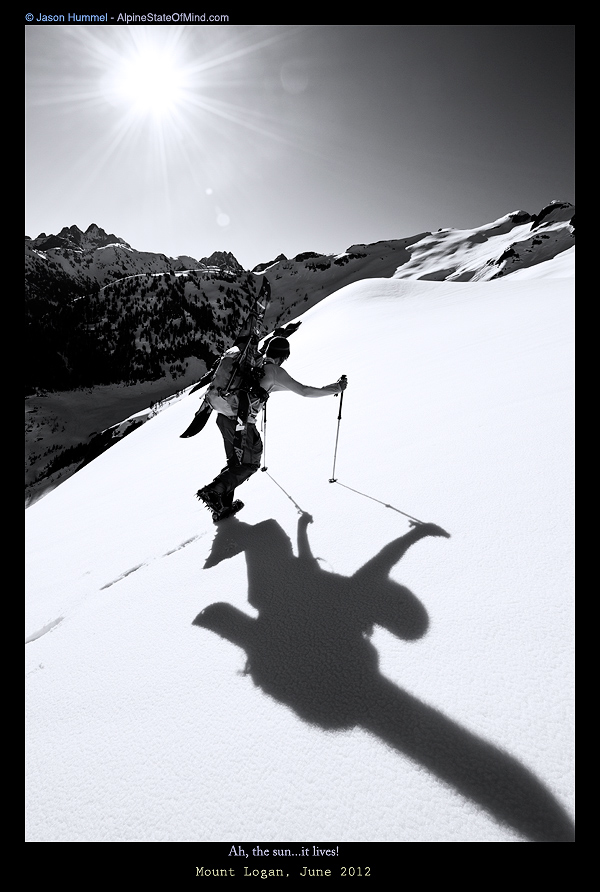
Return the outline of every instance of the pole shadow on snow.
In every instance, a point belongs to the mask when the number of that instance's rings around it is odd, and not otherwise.
[[[329,731],[361,727],[429,771],[530,841],[566,842],[574,839],[573,823],[554,797],[532,773],[512,757],[393,684],[378,671],[378,653],[368,638],[375,624],[383,626],[407,642],[423,637],[428,627],[428,615],[422,603],[407,588],[388,578],[391,570],[413,544],[428,536],[449,536],[434,524],[419,524],[390,543],[349,578],[323,570],[311,552],[307,532],[311,517],[304,512],[298,520],[298,557],[294,555],[291,540],[274,518],[252,526],[233,518],[218,528],[205,570],[244,551],[248,570],[248,601],[259,613],[255,619],[228,603],[213,603],[198,615],[192,624],[212,631],[246,651],[246,671],[264,692],[292,709],[302,719]]]

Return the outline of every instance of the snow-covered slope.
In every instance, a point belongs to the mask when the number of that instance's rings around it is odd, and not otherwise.
[[[178,438],[198,407],[198,395],[184,394],[27,511],[26,683],[27,687],[27,841],[170,842],[273,840],[287,841],[472,842],[568,841],[573,810],[573,610],[572,572],[573,250],[563,257],[494,281],[460,283],[384,278],[350,284],[305,313],[287,370],[304,383],[322,385],[347,374],[336,466],[337,483],[330,483],[339,401],[275,393],[268,403],[265,473],[258,473],[238,492],[247,505],[239,517],[215,527],[193,493],[223,467],[221,436],[213,423],[191,441]],[[411,527],[409,516],[435,526]]]
[[[283,255],[246,273],[229,252],[217,252],[199,261],[189,257],[174,258],[137,251],[121,239],[93,224],[84,232],[73,226],[53,235],[26,240],[26,281],[32,354],[27,369],[30,398],[26,401],[26,502],[34,500],[75,472],[90,437],[98,431],[97,423],[85,424],[86,418],[97,419],[107,428],[122,423],[121,405],[126,402],[143,409],[145,395],[149,401],[168,396],[197,380],[217,355],[232,342],[264,273],[271,283],[273,299],[265,322],[270,329],[299,317],[343,286],[369,278],[390,277],[431,281],[485,281],[536,267],[571,250],[574,244],[574,205],[554,200],[534,216],[524,211],[512,211],[494,222],[469,230],[448,229],[370,244],[355,244],[337,256],[308,251],[289,259]],[[76,412],[83,399],[73,388],[85,386],[86,415]]]
[[[445,229],[428,235],[410,248],[411,259],[396,271],[395,277],[437,281],[482,281],[494,279],[545,262],[574,246],[574,206],[563,202],[553,202],[533,219],[527,212],[518,211],[508,214],[489,224],[470,230]]]

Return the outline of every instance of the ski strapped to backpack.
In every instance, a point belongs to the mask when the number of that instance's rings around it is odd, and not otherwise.
[[[252,305],[243,333],[239,335],[235,343],[239,351],[235,355],[228,351],[190,392],[194,392],[206,383],[211,383],[219,400],[229,401],[233,395],[237,396],[238,443],[234,443],[236,454],[240,454],[245,443],[245,430],[251,405],[250,396],[265,402],[267,394],[260,387],[259,381],[262,374],[262,357],[258,351],[258,344],[263,334],[264,319],[271,300],[271,288],[267,278],[263,277],[261,288]],[[181,437],[186,438],[196,435],[204,428],[214,408],[205,396],[203,401],[193,420]],[[223,381],[215,389],[214,385],[221,374]]]
[[[263,283],[250,317],[250,325],[245,344],[241,350],[235,368],[231,371],[230,388],[237,390],[238,398],[236,433],[234,438],[233,447],[239,462],[243,462],[248,428],[248,417],[251,409],[265,404],[269,396],[259,384],[263,374],[263,358],[257,349],[261,338],[265,315],[271,300],[271,289],[267,278],[263,276]]]

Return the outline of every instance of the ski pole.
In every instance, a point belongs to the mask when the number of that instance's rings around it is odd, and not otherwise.
[[[337,480],[335,477],[335,469],[337,457],[337,453],[339,434],[341,418],[342,418],[342,407],[343,403],[344,389],[340,393],[340,398],[337,429],[334,453],[334,458],[333,465],[332,476],[329,480],[330,483],[337,482]],[[342,375],[340,380],[346,380],[346,376]]]
[[[267,471],[266,460],[266,449],[267,441],[266,437],[267,431],[267,424],[266,401],[263,406],[263,418],[262,422],[263,432],[263,465],[261,469],[262,473]]]

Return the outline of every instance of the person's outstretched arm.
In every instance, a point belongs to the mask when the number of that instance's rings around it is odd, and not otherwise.
[[[319,388],[303,384],[297,381],[282,368],[274,364],[268,364],[264,375],[261,381],[261,386],[269,392],[281,390],[288,390],[301,396],[306,397],[321,397],[341,393],[345,388],[347,381],[339,381]]]

